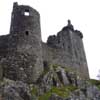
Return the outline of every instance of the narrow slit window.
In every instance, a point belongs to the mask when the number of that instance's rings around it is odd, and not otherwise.
[[[25,16],[29,16],[30,14],[28,9],[26,9],[24,13]]]
[[[63,42],[63,47],[65,47],[65,44]]]
[[[25,33],[27,37],[29,35],[29,31],[27,31]]]

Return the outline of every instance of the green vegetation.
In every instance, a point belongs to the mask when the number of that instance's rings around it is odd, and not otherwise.
[[[69,85],[64,88],[66,88],[71,92],[77,89],[78,89],[78,87],[71,85]]]
[[[89,82],[90,82],[94,85],[96,85],[100,90],[100,80],[90,79]]]
[[[55,64],[54,66],[53,64],[53,68],[55,71],[57,67],[58,69],[59,65]]]
[[[49,91],[38,97],[38,100],[48,100],[52,94],[55,94],[63,98],[65,98],[69,96],[71,92],[77,89],[77,87],[72,85],[65,86],[61,83],[62,84],[61,87],[57,87],[53,86],[50,91]],[[45,69],[42,75],[44,76],[46,74],[50,71],[54,72],[53,71],[55,72],[59,70],[60,67],[61,69],[61,66],[59,65],[49,65],[48,69]],[[62,67],[65,71],[66,72],[73,72],[74,75],[75,74],[77,73],[74,73],[74,70],[71,68],[66,67]],[[60,84],[60,81],[56,73],[53,75],[56,81],[57,80]],[[33,88],[33,95],[35,91],[34,90],[36,89]]]
[[[100,89],[100,85],[98,85],[99,90]]]
[[[57,87],[52,87],[52,89],[50,91],[39,97],[39,100],[48,100],[53,93],[58,95],[59,96],[64,98],[69,96],[70,92],[71,92],[77,89],[77,87],[70,85],[69,86]]]
[[[48,100],[51,95],[51,92],[50,91],[46,93],[38,98],[38,100]]]
[[[32,95],[36,95],[38,91],[36,87],[34,86],[32,86],[31,89],[31,93]]]
[[[71,72],[76,73],[76,72],[73,68],[69,67],[71,68],[67,67],[61,67],[60,65],[55,64],[54,66],[53,64],[53,69],[56,70],[58,70],[56,69],[60,66],[60,68],[62,68],[67,72]]]
[[[30,91],[32,98],[32,100],[37,100],[38,92],[38,88],[37,88],[34,86],[30,86],[30,90],[32,91]]]

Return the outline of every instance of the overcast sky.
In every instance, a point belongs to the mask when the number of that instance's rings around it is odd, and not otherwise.
[[[71,21],[74,26],[74,28],[79,30],[83,33],[84,37],[83,39],[86,53],[89,69],[90,74],[91,78],[97,78],[98,71],[100,68],[100,44],[99,46],[100,40],[100,0],[0,0],[0,35],[7,34],[9,33],[10,24],[12,7],[13,6],[13,2],[17,1],[19,5],[20,4],[29,5],[36,9],[40,12],[41,16],[41,25],[42,37],[43,41],[47,41],[46,40],[49,35],[55,34],[62,29],[63,26],[67,25],[67,20],[70,19],[71,19]]]

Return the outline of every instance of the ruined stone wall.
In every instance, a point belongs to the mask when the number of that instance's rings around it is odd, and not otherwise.
[[[70,50],[72,50],[70,46],[71,46],[70,43],[71,45],[70,41],[71,43],[68,31],[61,31],[56,35],[58,36],[50,36],[48,39],[47,44],[43,44],[43,52],[44,60],[48,60],[51,64],[55,64],[68,67],[72,67],[72,51]]]
[[[68,25],[64,27],[61,31],[56,34],[58,35],[49,36],[47,42],[48,43],[43,43],[41,39],[40,17],[39,13],[34,9],[28,6],[20,5],[19,5],[16,3],[14,3],[11,20],[10,34],[5,36],[1,36],[0,39],[0,69],[1,73],[0,78],[1,80],[2,76],[13,80],[20,80],[24,82],[31,83],[36,82],[36,81],[40,76],[43,73],[44,67],[43,65],[46,63],[48,64],[57,65],[71,69],[69,68],[71,68],[77,71],[75,72],[81,73],[83,78],[89,78],[88,71],[87,61],[86,60],[84,48],[82,40],[83,36],[81,32],[76,30],[74,30],[74,28],[70,21],[68,21]]]
[[[48,64],[56,65],[60,65],[64,67],[66,66],[67,67],[71,67],[72,65],[72,57],[70,55],[66,54],[66,52],[64,50],[56,49],[50,47],[45,44],[43,44],[43,59],[44,61],[50,63]]]
[[[40,19],[40,16],[38,12],[34,9],[28,6],[19,5],[16,3],[14,3],[12,15],[11,22],[10,33],[6,40],[9,42],[5,43],[7,42],[0,44],[2,45],[6,43],[7,44],[6,48],[7,53],[6,56],[1,58],[1,63],[4,69],[4,76],[11,79],[16,80],[21,80],[27,82],[32,82],[36,81],[36,80],[41,74],[43,70],[42,52],[41,39]]]
[[[73,55],[74,59],[74,63],[75,61],[74,65],[76,65],[76,67],[79,71],[80,73],[84,73],[84,77],[89,77],[88,68],[87,62],[85,54],[85,52],[82,39],[83,37],[82,33],[81,32],[76,30],[73,34],[72,38],[73,46],[73,53],[74,57]],[[78,66],[78,67],[77,68],[77,66]]]
[[[86,59],[84,49],[82,40],[83,36],[81,32],[76,30],[73,30],[75,29],[71,26],[69,25],[65,27],[59,32],[58,32],[57,36],[53,35],[54,36],[49,36],[48,41],[47,39],[47,44],[43,43],[43,52],[44,50],[43,55],[44,61],[48,61],[47,62],[55,65],[57,65],[55,64],[63,66],[70,69],[71,68],[73,68],[76,72],[81,73],[82,73],[82,77],[88,78],[89,76],[88,72],[88,68]]]

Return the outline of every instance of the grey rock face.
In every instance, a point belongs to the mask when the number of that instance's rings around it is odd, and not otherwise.
[[[57,72],[60,77],[62,81],[62,82],[65,86],[70,84],[70,83],[67,76],[66,77],[66,73],[64,69],[60,68],[58,70],[60,71]]]
[[[73,72],[66,72],[65,69],[60,66],[59,65],[56,69],[51,66],[50,68],[52,69],[50,69],[45,73],[38,79],[37,84],[39,87],[39,95],[43,95],[44,93],[49,92],[52,88],[53,87],[58,87],[67,86],[71,85],[77,87],[78,86],[77,82],[78,84],[78,79],[76,78],[76,74]]]
[[[60,66],[56,66],[56,68],[54,67],[47,71],[49,72],[45,73],[41,79],[39,86],[39,88],[41,91],[40,95],[41,94],[42,95],[46,93],[50,92],[51,94],[49,98],[47,99],[50,100],[99,100],[100,98],[100,91],[95,85],[91,84],[88,80],[84,80],[79,76],[72,71],[73,72],[69,71],[66,71],[66,69]],[[56,87],[57,88],[62,87],[62,88],[61,92],[63,90],[64,92],[63,87],[63,86],[67,89],[69,89],[65,87],[68,86],[72,86],[71,88],[73,88],[73,86],[76,87],[76,89],[74,89],[70,91],[71,90],[67,91],[66,90],[66,94],[68,94],[67,92],[71,93],[65,97],[59,96],[59,92],[61,91],[54,90],[55,91],[57,92],[51,92],[49,91],[54,91],[50,89],[52,89],[52,87]],[[54,80],[55,78],[55,82]],[[63,92],[62,93],[63,95]]]
[[[45,100],[46,97],[46,100],[100,100],[100,90],[94,85],[89,82],[91,81],[81,79],[75,72],[66,71],[66,69],[61,66],[50,66],[48,70],[47,69],[43,69],[45,70],[44,72],[34,84],[29,84],[19,81],[15,81],[7,79],[4,79],[3,82],[0,83],[0,96],[1,100],[34,100]]]
[[[3,85],[1,89],[0,87],[0,94],[2,99],[0,100],[32,100],[32,98],[29,92],[29,90],[28,86],[24,83],[19,81],[18,83],[18,81],[13,83],[12,83],[4,85],[4,87]]]
[[[49,99],[50,100],[66,100],[64,99],[63,98],[58,96],[59,95],[54,94],[53,93]]]
[[[75,92],[71,94],[70,98],[67,100],[100,100],[100,93],[99,95],[100,91],[100,90],[93,88],[91,90],[87,90],[87,88],[85,88],[86,91],[81,90],[75,91]],[[93,86],[88,87],[91,88]],[[87,94],[88,91],[89,94]]]
[[[100,100],[100,90],[95,86],[91,86],[87,87],[87,95],[90,99],[99,100]]]

